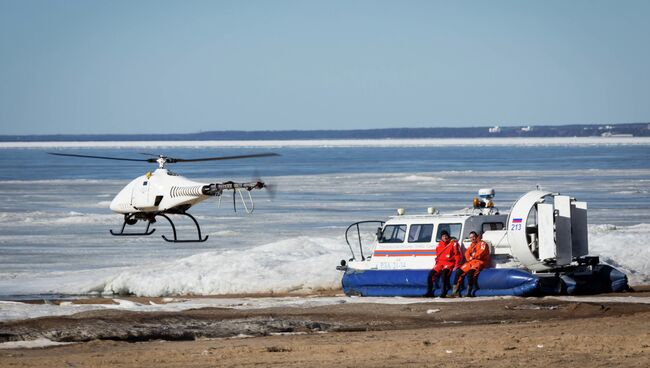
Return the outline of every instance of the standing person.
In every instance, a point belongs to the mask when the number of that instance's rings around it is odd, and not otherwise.
[[[458,244],[456,240],[451,238],[446,230],[441,231],[441,239],[436,248],[436,262],[431,274],[431,295],[435,289],[435,284],[436,278],[441,277],[442,284],[440,297],[444,298],[449,288],[449,284],[451,272],[458,268],[462,260],[462,255]]]
[[[468,280],[468,287],[466,296],[474,296],[472,295],[479,272],[490,264],[490,251],[489,246],[486,242],[482,241],[480,237],[476,232],[473,231],[468,235],[471,242],[465,253],[466,263],[461,266],[457,273],[452,295],[456,296],[460,296],[460,287],[465,276],[469,277]]]

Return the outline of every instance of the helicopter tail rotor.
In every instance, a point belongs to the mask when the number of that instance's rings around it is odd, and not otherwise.
[[[260,187],[266,189],[270,196],[272,200],[274,199],[277,191],[277,185],[275,184],[267,183],[263,181],[260,175],[258,170],[255,170],[253,176],[253,180],[251,181],[258,183],[259,183]]]

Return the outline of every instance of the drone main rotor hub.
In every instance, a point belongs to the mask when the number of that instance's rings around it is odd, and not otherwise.
[[[160,155],[158,159],[155,161],[157,161],[159,165],[159,169],[164,169],[165,163],[169,162],[168,161],[166,157],[162,155]]]

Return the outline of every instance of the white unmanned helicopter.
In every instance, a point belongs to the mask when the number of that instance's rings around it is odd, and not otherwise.
[[[74,157],[158,163],[158,169],[136,178],[127,185],[115,196],[110,205],[110,210],[124,215],[124,221],[119,232],[109,231],[113,236],[145,236],[153,234],[155,229],[149,230],[151,225],[156,222],[156,217],[160,216],[168,220],[172,228],[173,234],[173,239],[169,239],[163,234],[163,239],[169,242],[205,242],[209,236],[202,237],[200,227],[197,221],[187,210],[194,205],[211,197],[220,197],[224,190],[233,190],[233,206],[235,206],[236,194],[240,196],[246,211],[252,213],[254,205],[250,192],[255,189],[270,188],[261,180],[240,183],[229,181],[221,183],[201,183],[190,180],[166,169],[164,165],[173,163],[209,161],[279,156],[275,153],[268,153],[234,156],[230,156],[190,159],[171,158],[160,154],[157,158],[137,159],[59,153],[48,153],[53,155]],[[176,228],[168,214],[174,214],[187,216],[195,223],[198,233],[198,239],[178,240]],[[140,233],[128,233],[124,232],[126,225],[134,225],[140,220],[147,221],[146,230]],[[243,190],[247,191],[250,207],[242,194]],[[150,154],[143,154],[150,156],[158,156]]]

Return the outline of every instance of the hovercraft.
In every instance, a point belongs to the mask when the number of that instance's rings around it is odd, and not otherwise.
[[[491,266],[481,270],[471,296],[532,296],[590,294],[625,291],[629,289],[627,277],[624,273],[609,265],[600,263],[598,256],[588,254],[587,203],[565,195],[540,190],[530,191],[518,199],[507,214],[501,214],[494,204],[495,189],[480,189],[472,207],[455,214],[441,214],[434,208],[428,208],[426,215],[406,215],[404,209],[398,209],[398,215],[384,221],[360,221],[348,226],[345,237],[353,257],[336,268],[344,272],[342,283],[343,291],[348,295],[371,296],[442,296],[441,279],[431,286],[431,271],[435,265],[436,247],[444,230],[458,241],[463,251],[469,244],[469,233],[474,231],[482,235],[482,239],[490,246]],[[373,250],[365,255],[361,228],[378,224]],[[353,247],[350,240],[353,236],[357,238]],[[467,280],[463,280],[462,288],[466,287]]]

